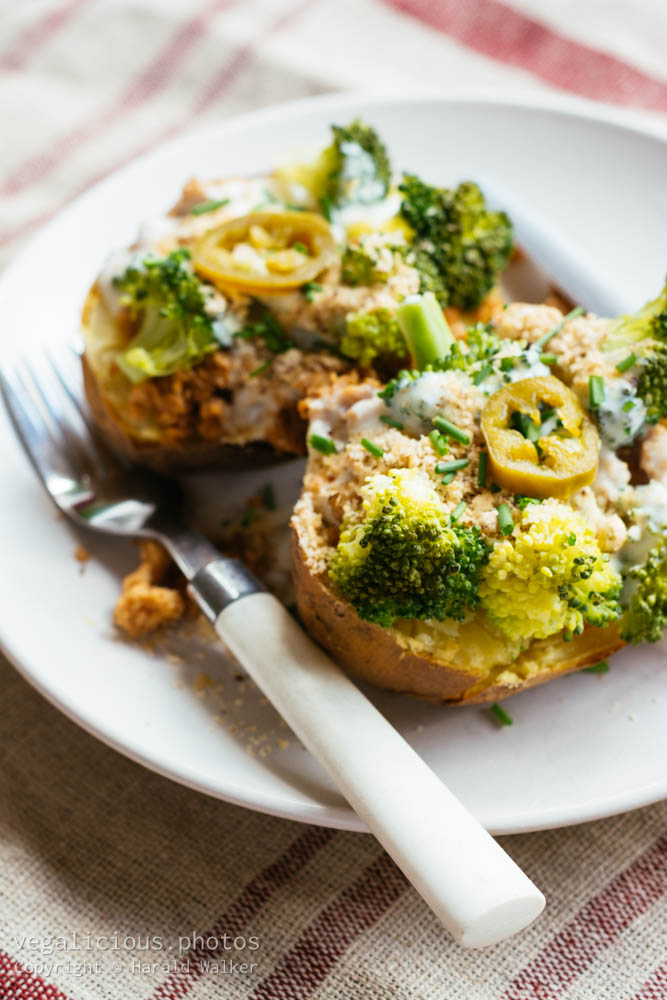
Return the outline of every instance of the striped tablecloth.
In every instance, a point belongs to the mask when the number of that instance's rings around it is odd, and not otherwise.
[[[446,998],[450,1000],[664,1000],[667,996],[667,805],[580,827],[505,839],[506,848],[544,890],[550,902],[542,919],[520,937],[481,954],[456,947],[373,839],[269,818],[202,797],[145,771],[97,743],[53,710],[0,659],[0,1000],[114,1000],[230,997],[258,1000]],[[37,227],[95,180],[172,135],[253,106],[340,88],[450,88],[473,85],[529,90],[555,88],[657,114],[667,111],[667,6],[663,0],[605,3],[600,0],[521,0],[510,5],[494,0],[220,0],[26,0],[3,7],[0,23],[0,252],[5,262]]]

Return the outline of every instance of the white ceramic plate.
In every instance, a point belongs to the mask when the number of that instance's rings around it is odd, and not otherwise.
[[[4,351],[72,337],[84,293],[109,249],[132,240],[138,221],[164,211],[188,176],[254,173],[270,167],[279,152],[326,135],[328,125],[360,115],[380,128],[397,165],[443,183],[485,175],[545,221],[557,237],[568,241],[634,306],[657,291],[667,267],[667,143],[655,131],[635,129],[617,115],[571,100],[546,98],[538,103],[479,96],[460,98],[326,97],[253,113],[175,142],[118,173],[66,208],[4,274],[0,286]],[[86,729],[130,757],[167,776],[222,799],[296,819],[350,829],[362,829],[355,815],[253,687],[235,679],[238,669],[197,639],[182,642],[177,653],[131,645],[115,635],[109,620],[121,574],[132,566],[132,548],[75,533],[58,517],[42,493],[3,416],[0,425],[3,481],[0,493],[0,633],[5,650],[25,676],[52,702]],[[474,813],[493,832],[516,832],[574,823],[637,807],[667,796],[667,750],[665,646],[627,650],[616,656],[607,676],[580,674],[526,693],[507,703],[516,724],[501,731],[483,709],[442,710],[404,697],[371,692],[374,701]],[[209,507],[216,513],[219,498],[252,493],[248,480],[213,477],[202,483]],[[82,575],[72,553],[80,540],[95,554]],[[193,679],[203,670],[221,686],[197,691]],[[259,471],[257,481],[275,477]]]

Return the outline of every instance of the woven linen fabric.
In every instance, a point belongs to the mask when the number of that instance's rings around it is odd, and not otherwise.
[[[665,1000],[667,990],[667,803],[570,829],[503,838],[501,843],[547,895],[548,908],[536,924],[510,941],[481,952],[464,951],[453,942],[372,837],[300,825],[217,802],[150,773],[95,741],[54,710],[0,658],[0,1000],[212,1000],[306,1000],[310,998],[393,1000]],[[4,4],[0,21],[0,255],[6,263],[32,233],[80,191],[163,140],[252,107],[343,88],[450,90],[472,84],[528,91],[554,88],[663,117],[667,107],[667,8],[663,1],[537,0],[249,0],[27,0]]]

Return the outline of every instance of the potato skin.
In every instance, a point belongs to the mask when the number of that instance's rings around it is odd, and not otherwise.
[[[292,563],[297,609],[307,631],[345,670],[379,687],[448,705],[466,705],[496,702],[526,689],[600,661],[623,646],[615,624],[600,629],[590,628],[566,643],[559,637],[534,642],[515,662],[519,663],[523,658],[537,659],[541,665],[540,672],[517,685],[499,684],[485,685],[482,672],[478,675],[458,669],[427,654],[421,656],[405,650],[387,629],[360,619],[350,604],[337,597],[322,579],[312,574],[306,563],[296,530],[292,528]]]
[[[240,446],[203,441],[199,442],[173,443],[166,445],[143,442],[127,433],[115,413],[105,400],[102,388],[84,355],[81,360],[85,395],[96,427],[112,451],[135,464],[166,475],[173,475],[199,471],[213,467],[220,469],[238,469],[275,464],[294,456],[278,453],[270,445],[254,444]]]

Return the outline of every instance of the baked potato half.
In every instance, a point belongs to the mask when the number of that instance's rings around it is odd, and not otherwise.
[[[301,408],[310,421],[308,462],[303,490],[292,517],[292,563],[297,609],[307,631],[347,670],[380,687],[452,705],[492,702],[603,660],[623,646],[620,560],[612,557],[628,544],[628,527],[613,499],[614,479],[623,489],[631,475],[622,459],[605,454],[604,476],[596,477],[600,448],[595,421],[566,382],[549,373],[540,360],[513,382],[504,373],[531,364],[531,344],[563,320],[555,309],[510,305],[495,328],[476,329],[426,370],[402,373],[386,386],[336,384]],[[560,341],[570,353],[574,335],[586,338],[600,323],[585,318]],[[565,378],[567,358],[564,352],[560,370]]]
[[[295,517],[292,528],[292,564],[296,603],[300,619],[313,639],[331,654],[334,660],[348,672],[378,687],[448,705],[465,705],[499,701],[511,695],[604,660],[624,645],[615,622],[603,628],[589,627],[566,644],[561,637],[537,640],[515,658],[515,648],[490,629],[484,615],[479,615],[466,622],[444,630],[435,623],[398,622],[389,629],[361,619],[350,603],[334,591],[326,572],[317,574],[309,565],[305,526]]]
[[[84,349],[82,360],[85,392],[94,422],[112,449],[133,462],[167,474],[194,471],[208,466],[241,468],[261,461],[269,463],[286,456],[304,454],[306,425],[296,409],[300,398],[325,386],[332,374],[342,372],[347,366],[332,353],[303,351],[295,347],[273,357],[260,341],[236,341],[229,347],[211,352],[196,366],[161,377],[134,383],[117,364],[118,354],[126,347],[130,335],[126,313],[111,308],[97,284],[90,291],[83,311],[82,330]]]

